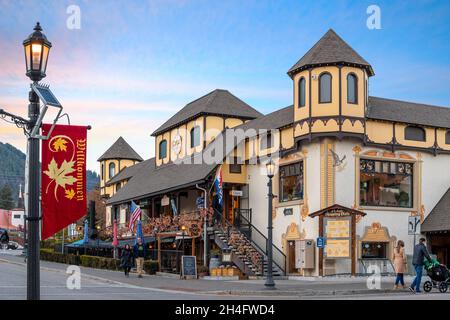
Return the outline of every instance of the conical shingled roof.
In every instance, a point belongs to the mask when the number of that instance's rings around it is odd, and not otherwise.
[[[121,137],[119,137],[115,143],[96,161],[101,161],[111,159],[127,159],[132,160],[143,161],[143,160],[135,150]]]
[[[151,134],[155,136],[194,118],[204,114],[230,116],[247,119],[254,119],[263,115],[262,114],[232,94],[227,90],[217,89],[189,103]]]
[[[288,75],[292,78],[294,74],[310,67],[326,64],[335,64],[339,63],[354,64],[365,68],[370,76],[374,76],[374,72],[370,64],[363,58],[340,37],[331,29],[294,65],[288,70]]]

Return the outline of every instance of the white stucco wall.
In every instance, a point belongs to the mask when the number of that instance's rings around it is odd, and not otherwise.
[[[425,208],[426,217],[450,186],[450,155],[441,155],[435,156],[422,153],[422,202]],[[356,202],[355,195],[355,160],[353,148],[357,145],[362,149],[361,154],[367,151],[378,149],[371,147],[365,147],[356,140],[346,139],[342,141],[335,141],[335,151],[341,159],[345,155],[346,159],[341,167],[336,168],[335,175],[335,203],[351,208]],[[362,208],[366,215],[356,226],[357,239],[363,237],[366,227],[370,227],[375,221],[388,229],[389,236],[405,241],[407,254],[411,255],[413,248],[413,236],[408,235],[408,218],[413,210],[409,208],[389,210],[383,208],[369,209]],[[254,225],[265,234],[267,234],[267,180],[264,164],[248,166],[249,202],[253,215],[252,220]],[[301,204],[290,205],[287,203],[278,208],[274,222],[273,236],[275,245],[282,249],[282,235],[286,233],[287,229],[291,223],[296,223],[301,234],[307,239],[317,240],[318,232],[318,218],[307,217],[305,221],[300,218]],[[308,152],[305,160],[306,176],[306,183],[305,188],[310,213],[320,209],[320,145],[318,141],[303,147]],[[350,260],[337,260],[335,265],[337,273],[348,272],[350,265]],[[274,194],[278,195],[278,174],[274,178]],[[283,212],[285,208],[293,208],[293,215],[285,216]],[[400,151],[409,154],[412,158],[417,158],[417,152]],[[318,250],[316,250],[316,274],[318,271]],[[357,252],[361,249],[358,244]],[[359,171],[359,162],[356,167]],[[358,187],[356,192],[360,192]]]

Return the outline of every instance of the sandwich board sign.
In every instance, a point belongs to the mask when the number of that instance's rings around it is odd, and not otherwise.
[[[181,274],[182,278],[189,277],[197,278],[197,271],[196,256],[192,256],[184,255],[182,257],[182,267]]]

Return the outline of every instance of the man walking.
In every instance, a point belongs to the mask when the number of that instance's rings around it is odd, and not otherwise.
[[[414,269],[415,267],[416,276],[414,280],[409,288],[411,292],[420,293],[420,288],[423,269],[424,263],[424,258],[431,262],[432,260],[425,245],[425,238],[420,238],[419,242],[414,248],[412,265],[413,263]]]
[[[142,238],[138,238],[137,242],[134,246],[134,256],[136,260],[136,264],[138,276],[140,278],[142,278],[143,269],[144,259],[146,255],[146,249],[142,242]]]

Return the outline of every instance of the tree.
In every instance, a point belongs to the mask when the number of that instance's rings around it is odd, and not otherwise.
[[[0,190],[0,207],[1,209],[10,210],[14,208],[15,207],[14,200],[12,194],[12,189],[7,185],[6,185],[2,187]]]

